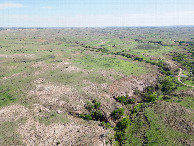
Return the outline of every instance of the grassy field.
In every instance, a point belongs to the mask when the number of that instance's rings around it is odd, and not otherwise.
[[[186,84],[193,85],[192,69],[193,55],[193,27],[169,28],[113,28],[77,28],[55,29],[4,29],[0,30],[0,145],[86,145],[90,144],[94,145],[98,144],[121,145],[193,145],[193,130],[191,125],[193,124],[193,88],[181,85],[176,78],[179,68],[183,68],[183,73],[187,78],[181,80]],[[124,113],[117,119],[113,118],[113,111],[119,108],[124,108]],[[177,124],[172,122],[177,119]],[[165,109],[163,112],[159,109]]]

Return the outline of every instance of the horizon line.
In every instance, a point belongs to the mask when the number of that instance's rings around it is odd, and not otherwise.
[[[56,26],[49,26],[45,27],[37,26],[32,27],[28,26],[30,27],[26,26],[28,27],[20,26],[0,26],[0,28],[105,28],[109,27],[109,28],[113,27],[111,28],[116,27],[194,27],[194,25],[160,25],[162,26],[155,25],[145,26],[141,25],[143,26],[63,26],[65,27],[58,26],[60,27]]]

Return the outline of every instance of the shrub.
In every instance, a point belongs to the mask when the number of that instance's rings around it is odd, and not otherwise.
[[[117,123],[115,130],[118,131],[122,131],[126,129],[130,124],[131,122],[129,118],[128,117],[124,117],[121,121]]]
[[[153,101],[157,100],[158,95],[156,94],[158,93],[155,92],[151,93],[146,93],[145,96],[147,102],[155,102]]]
[[[101,105],[101,103],[96,101],[94,103],[94,107],[95,109],[99,109]]]
[[[135,103],[135,99],[131,99],[127,96],[119,96],[121,97],[117,97],[116,100],[121,103],[126,105],[129,104]]]
[[[94,110],[94,106],[91,102],[87,102],[86,106],[84,107],[89,111],[93,111]]]
[[[133,98],[129,98],[128,100],[128,104],[132,104],[135,103],[135,99]]]
[[[140,103],[135,106],[134,107],[132,112],[134,113],[138,113],[142,108],[143,107],[143,103]]]
[[[145,88],[145,92],[150,93],[154,92],[155,88],[152,86],[148,86]]]
[[[92,120],[92,116],[89,114],[80,114],[80,117],[84,119],[85,120]]]
[[[127,97],[125,96],[119,96],[121,97],[117,97],[116,100],[121,103],[124,104],[126,104],[126,101]]]
[[[112,127],[110,123],[109,122],[105,122],[103,121],[102,120],[101,125],[107,128],[111,128]]]
[[[97,111],[93,111],[91,114],[92,118],[97,121],[99,121],[97,120],[103,121],[104,117],[104,116],[101,110],[96,110]]]
[[[141,62],[142,60],[143,62],[143,58],[137,57],[133,60],[137,60]]]
[[[103,121],[104,119],[104,115],[102,111],[100,110],[99,109],[101,105],[101,103],[96,101],[97,100],[93,100],[91,104],[91,102],[87,102],[86,106],[84,107],[91,113],[89,114],[80,114],[80,117],[86,120],[93,120],[91,119],[98,121],[98,120]]]
[[[118,122],[115,128],[116,133],[115,136],[115,140],[119,142],[119,145],[121,145],[124,140],[125,142],[126,136],[125,130],[129,127],[131,122],[129,118],[127,117],[123,118],[120,122]]]
[[[122,108],[118,108],[114,110],[111,114],[111,116],[115,119],[120,119],[124,114],[124,109]]]

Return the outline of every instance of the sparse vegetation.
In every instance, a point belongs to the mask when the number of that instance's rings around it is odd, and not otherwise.
[[[143,28],[113,28],[109,27],[107,28],[84,28],[38,29],[0,29],[0,118],[0,145],[30,145],[31,137],[34,137],[33,145],[45,145],[45,141],[57,141],[53,145],[85,145],[92,144],[98,140],[101,145],[104,140],[111,145],[192,145],[193,135],[191,128],[193,124],[193,53],[193,40],[194,27],[161,27],[151,28],[147,27]],[[13,110],[16,106],[20,110]],[[54,137],[57,131],[58,137]]]

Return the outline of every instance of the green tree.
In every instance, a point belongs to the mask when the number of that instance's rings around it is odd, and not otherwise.
[[[155,102],[153,101],[157,100],[158,95],[156,94],[158,93],[155,92],[151,93],[146,93],[145,96],[147,102]]]
[[[125,117],[119,122],[118,122],[115,128],[116,132],[115,136],[115,140],[120,144],[118,145],[121,145],[125,142],[127,137],[126,136],[126,131],[125,133],[126,129],[130,126],[131,121],[130,121],[129,117]]]
[[[165,76],[161,82],[161,91],[165,94],[169,94],[170,93],[177,88],[178,84],[173,77],[167,76],[166,77]]]

